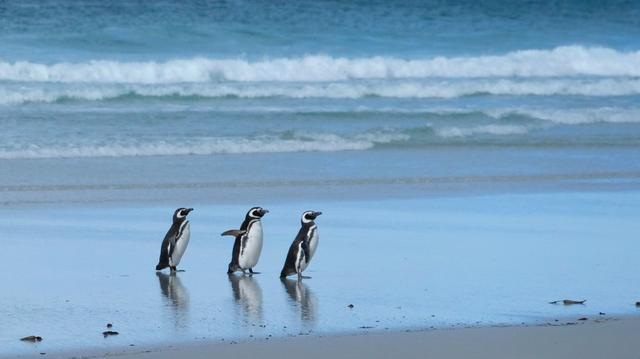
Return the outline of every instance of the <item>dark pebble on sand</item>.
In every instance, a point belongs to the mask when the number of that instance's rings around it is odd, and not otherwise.
[[[599,312],[599,315],[605,315],[607,314],[603,312]]]
[[[347,307],[351,309],[355,307],[354,306],[353,304],[349,304]]]
[[[562,300],[558,300],[550,302],[548,303],[551,304],[557,304],[572,305],[576,305],[576,304],[580,305],[584,305],[586,301],[587,300],[575,300],[566,299]]]
[[[42,355],[46,355],[46,353],[45,352],[41,352],[38,354]]]
[[[588,320],[588,318],[584,317],[577,319],[580,321],[584,321]]]
[[[105,331],[102,333],[105,338],[109,336],[118,335],[120,334],[116,331]]]
[[[639,301],[635,303],[636,308],[637,307],[640,307],[640,301]]]
[[[39,336],[32,336],[34,335],[30,336],[24,337],[19,340],[24,341],[26,341],[34,343],[39,342],[43,340],[43,338]]]

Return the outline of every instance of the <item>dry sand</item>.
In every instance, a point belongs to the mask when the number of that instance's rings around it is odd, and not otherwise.
[[[96,356],[76,353],[76,357],[114,357],[120,359],[167,359],[182,358],[187,359],[232,358],[273,358],[302,357],[306,359],[323,358],[478,358],[578,358],[582,359],[597,358],[640,358],[640,319],[623,319],[599,322],[589,321],[571,325],[521,327],[492,327],[425,331],[420,332],[379,333],[364,335],[352,335],[317,337],[302,337],[261,340],[233,344],[220,342],[196,345],[187,345],[166,350],[152,349],[146,352],[101,354]]]

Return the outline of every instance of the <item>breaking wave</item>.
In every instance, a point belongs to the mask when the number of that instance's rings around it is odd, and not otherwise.
[[[27,103],[49,103],[70,100],[97,101],[135,97],[148,98],[248,98],[290,98],[294,99],[309,98],[356,99],[367,97],[402,98],[452,98],[479,95],[537,96],[569,95],[584,96],[624,96],[640,94],[640,79],[571,79],[521,80],[503,79],[421,81],[410,80],[404,81],[361,81],[330,83],[248,83],[200,84],[149,85],[121,84],[103,84],[95,86],[83,84],[43,86],[0,86],[0,105],[15,105]]]
[[[174,60],[163,62],[140,62],[92,61],[80,63],[62,63],[46,64],[23,61],[13,62],[0,62],[0,81],[83,83],[127,83],[150,84],[199,83],[227,81],[250,82],[322,82],[361,79],[413,79],[436,78],[539,77],[570,77],[581,76],[640,77],[640,51],[623,52],[604,47],[563,46],[548,50],[520,50],[501,55],[465,57],[438,57],[423,59],[405,59],[390,57],[345,58],[322,55],[311,55],[294,58],[279,58],[258,60],[197,58]]]
[[[269,153],[298,152],[324,152],[358,150],[367,150],[378,144],[382,144],[409,139],[407,135],[400,133],[368,133],[351,136],[345,136],[321,133],[313,134],[292,133],[288,132],[280,136],[258,136],[253,138],[233,137],[213,137],[165,140],[152,140],[147,142],[129,141],[125,140],[99,144],[68,144],[46,145],[31,145],[14,148],[0,149],[0,159],[68,158],[85,157],[118,157],[141,156],[194,155]]]

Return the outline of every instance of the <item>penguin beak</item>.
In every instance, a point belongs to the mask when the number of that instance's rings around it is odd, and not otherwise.
[[[188,214],[195,209],[191,208],[189,208],[185,210],[186,214]]]
[[[313,215],[314,219],[315,218],[319,216],[322,215],[322,212],[317,211],[319,212],[314,212]]]
[[[263,216],[268,213],[269,213],[269,210],[265,209],[261,209],[261,211],[260,211],[262,216]]]

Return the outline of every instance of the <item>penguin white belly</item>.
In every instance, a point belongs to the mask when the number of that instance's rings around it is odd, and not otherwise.
[[[316,227],[313,228],[312,234],[310,238],[309,242],[310,260],[314,255],[318,246],[319,240],[319,236],[318,231]]]
[[[243,250],[241,247],[238,263],[242,269],[246,269],[253,268],[258,262],[261,252],[263,244],[263,231],[261,221],[257,220],[251,224],[245,238],[246,244]]]
[[[181,230],[181,234],[176,243],[176,247],[172,254],[171,260],[173,265],[175,266],[179,265],[180,261],[186,250],[190,237],[190,222],[186,221]]]

